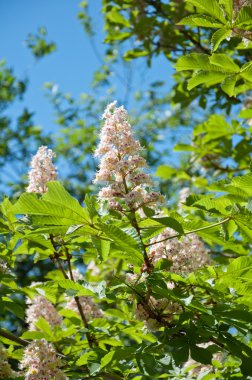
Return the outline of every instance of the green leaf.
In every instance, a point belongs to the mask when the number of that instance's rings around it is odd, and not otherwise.
[[[199,71],[194,74],[191,79],[188,80],[188,84],[187,87],[189,91],[195,87],[196,87],[201,84],[206,84],[207,86],[211,86],[215,84],[220,83],[222,82],[225,77],[226,79],[226,73],[217,72],[203,71]]]
[[[247,175],[234,177],[231,182],[231,185],[241,189],[243,191],[247,193],[249,195],[247,196],[252,196],[252,173],[248,173]]]
[[[244,64],[241,69],[240,75],[245,79],[251,82],[252,82],[252,62],[247,62],[249,63]]]
[[[49,336],[53,336],[52,330],[50,324],[42,317],[40,317],[38,321],[36,323],[36,327],[38,328]]]
[[[223,6],[224,9],[229,20],[230,21],[232,22],[233,16],[233,0],[219,0],[219,4]]]
[[[198,8],[205,13],[211,16],[225,24],[226,22],[223,12],[221,8],[218,4],[217,0],[188,0],[186,1]]]
[[[252,28],[251,22],[252,18],[252,7],[242,7],[239,12],[235,21],[234,26],[242,29],[251,30]]]
[[[221,85],[222,90],[230,97],[236,96],[235,95],[235,87],[237,80],[237,76],[235,75],[231,76],[227,76],[224,80]]]
[[[135,48],[137,49],[128,50],[124,55],[124,58],[127,62],[127,60],[131,60],[135,58],[146,56],[148,55],[148,51],[147,50],[143,50],[139,49]]]
[[[207,54],[199,53],[192,53],[185,56],[180,57],[177,62],[176,66],[177,71],[190,70],[200,70],[198,69],[207,70],[212,70],[212,66],[209,62],[209,57]],[[217,67],[217,71],[222,71],[218,69]]]
[[[36,217],[36,223],[44,225],[68,225],[88,223],[88,217],[87,210],[81,207],[77,200],[72,197],[59,182],[51,182],[47,184],[48,188],[47,193],[43,195],[42,199],[39,199],[36,194],[26,193],[22,194],[18,201],[13,205],[12,211],[16,214],[28,214]]]
[[[103,223],[99,223],[101,230],[105,233],[107,237],[111,239],[118,248],[126,252],[133,254],[137,260],[138,261],[142,262],[143,261],[143,257],[140,251],[139,252],[138,242],[131,236],[126,233],[125,232],[114,225],[110,225]]]
[[[120,14],[118,10],[114,8],[114,9],[110,10],[112,11],[106,12],[106,19],[110,21],[112,23],[117,24],[122,26],[130,28],[129,27],[131,26],[128,20],[127,20]]]
[[[155,175],[163,179],[168,179],[170,178],[177,173],[177,170],[172,167],[165,165],[160,165],[157,169]]]
[[[216,28],[220,28],[224,25],[217,20],[209,16],[204,15],[200,14],[194,14],[183,18],[178,24],[179,25],[186,25],[194,27],[195,26],[205,27]]]
[[[221,42],[231,36],[232,32],[232,30],[230,29],[223,29],[225,28],[217,30],[212,36],[211,40],[211,44],[212,50],[214,53],[218,48]]]
[[[95,205],[96,205],[95,198],[94,196],[90,196],[87,194],[86,193],[85,199],[85,203],[87,207],[91,221],[97,214],[97,213]]]
[[[220,54],[214,53],[213,55],[209,57],[209,60],[211,64],[220,68],[226,72],[240,73],[240,67],[236,64],[232,58],[225,54]]]
[[[212,357],[212,353],[207,349],[202,348],[195,345],[196,346],[190,346],[190,351],[192,359],[203,364],[211,364]]]
[[[161,224],[171,228],[178,232],[180,235],[184,234],[184,231],[182,226],[176,219],[169,217],[163,217],[159,218],[153,218],[151,219]]]
[[[98,238],[99,237],[92,236],[91,238],[92,242],[95,247],[97,251],[99,260],[103,261],[106,260],[109,254],[110,250],[110,241]]]
[[[101,369],[105,367],[112,361],[115,354],[115,351],[111,351],[105,355],[101,360],[100,370]]]

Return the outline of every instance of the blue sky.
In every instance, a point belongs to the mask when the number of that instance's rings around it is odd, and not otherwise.
[[[2,42],[0,46],[0,59],[6,59],[7,64],[11,66],[18,77],[28,76],[30,80],[29,90],[26,95],[24,104],[31,110],[35,112],[35,122],[47,130],[54,131],[56,127],[53,121],[53,110],[45,96],[44,82],[56,82],[62,91],[69,92],[77,97],[81,93],[87,93],[91,91],[90,84],[94,70],[99,68],[99,63],[91,46],[89,39],[85,34],[80,23],[77,19],[79,1],[71,0],[9,0],[1,1],[0,8],[1,14],[0,33],[2,37]],[[35,33],[40,26],[46,27],[49,40],[57,43],[57,52],[36,62],[24,42],[29,33]],[[144,70],[143,61],[136,62],[136,73],[135,78],[136,82],[142,89],[150,82],[156,80],[167,79],[168,84],[171,77],[171,68],[165,58],[160,57],[154,61],[153,66],[144,78],[137,78],[139,69]],[[101,0],[90,0],[90,13],[94,19],[95,24],[97,48],[102,53],[105,48],[103,42],[103,22],[101,12]]]

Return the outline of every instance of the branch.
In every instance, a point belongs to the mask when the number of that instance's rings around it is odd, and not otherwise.
[[[55,258],[62,273],[65,279],[69,279],[68,275],[67,274],[62,266],[53,237],[54,236],[50,234],[50,240],[53,246],[54,250],[54,258]],[[84,313],[78,296],[75,296],[74,298],[85,329],[88,329],[88,323]],[[67,261],[71,280],[75,282],[74,279],[71,267],[70,258],[71,260],[68,250],[66,250]],[[89,346],[91,349],[93,346],[93,340],[94,342],[92,335],[87,330],[86,334]]]
[[[1,336],[14,342],[20,344],[25,347],[26,346],[29,344],[29,341],[23,339],[18,337],[13,334],[2,329],[0,329],[0,336]]]
[[[199,228],[188,232],[182,233],[184,234],[179,234],[173,235],[169,237],[153,243],[145,244],[145,247],[148,247],[162,242],[176,238],[187,235],[204,230],[220,225],[225,223],[231,219],[231,217],[227,217],[227,218],[219,222],[214,223],[210,225]]]

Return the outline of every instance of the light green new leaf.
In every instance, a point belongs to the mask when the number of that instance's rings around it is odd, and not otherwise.
[[[223,23],[224,25],[226,22],[226,20],[223,11],[216,0],[187,0],[187,2],[188,2],[196,7],[205,13],[217,19]]]
[[[252,82],[252,62],[249,62],[245,64],[241,67],[241,70],[240,75],[245,79],[251,82]],[[252,19],[251,22],[252,24]]]
[[[252,17],[252,7],[242,7],[239,12],[235,21],[234,26],[235,27],[242,28],[240,29],[252,30],[252,21],[251,23]]]
[[[240,71],[240,67],[235,63],[233,59],[225,54],[220,54],[214,53],[210,58],[209,56],[209,60],[211,64],[218,67],[227,72],[235,73],[239,73]]]
[[[209,16],[204,15],[200,14],[192,14],[192,15],[185,17],[178,23],[178,25],[182,25],[195,26],[205,27],[216,28],[222,28],[223,26],[224,25],[217,20]]]
[[[106,13],[106,19],[110,21],[112,23],[127,27],[129,27],[131,26],[128,20],[123,17],[119,12],[117,9],[112,9],[112,10]]]
[[[229,76],[225,78],[221,85],[222,90],[230,97],[235,96],[235,87],[237,80],[237,76],[235,75],[231,76]]]
[[[226,39],[229,38],[232,32],[232,30],[230,29],[223,29],[225,28],[217,30],[212,36],[211,41],[211,47],[213,52],[217,50],[221,42]]]
[[[227,17],[230,20],[228,21],[232,21],[233,15],[233,0],[219,0],[219,4],[222,5],[226,13]]]
[[[212,70],[212,66],[209,62],[209,57],[207,54],[199,53],[193,53],[185,56],[180,57],[177,62],[176,66],[177,71],[190,70],[201,70],[199,69],[206,70]],[[217,67],[217,71],[222,71],[218,69]]]
[[[187,87],[189,91],[195,87],[196,87],[201,84],[205,84],[207,86],[211,86],[214,84],[221,83],[225,78],[227,74],[226,73],[218,72],[203,71],[199,71],[194,74],[188,81]]]

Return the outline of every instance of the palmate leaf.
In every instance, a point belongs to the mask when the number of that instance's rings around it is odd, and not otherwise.
[[[222,10],[217,1],[217,0],[188,0],[186,1],[198,8],[202,12],[207,14],[220,21],[221,21],[221,23],[225,24],[227,21],[224,16],[223,10]]]
[[[48,191],[40,200],[35,194],[27,193],[22,194],[18,201],[14,205],[12,208],[12,212],[16,214],[27,214],[35,217],[36,224],[47,225],[74,225],[88,223],[88,214],[87,210],[81,207],[77,200],[70,196],[61,184],[57,182],[50,182],[48,185]]]
[[[203,27],[218,28],[222,28],[223,26],[224,25],[217,20],[209,16],[201,14],[192,14],[192,15],[185,17],[177,24],[179,25],[198,26]]]

